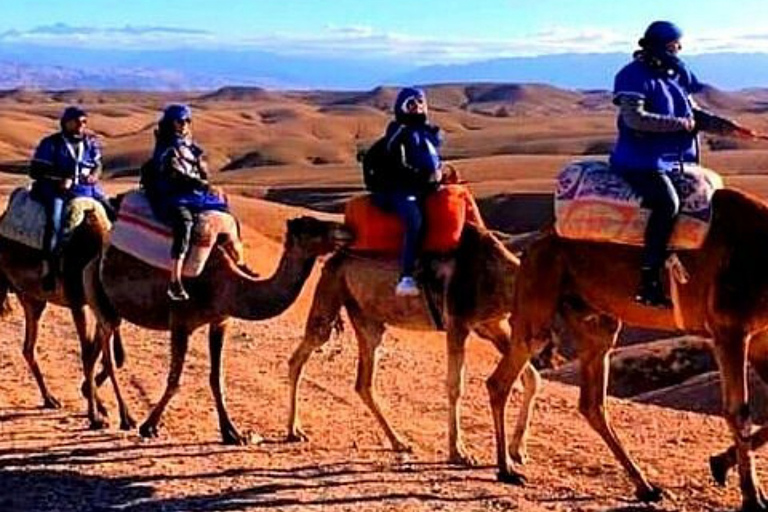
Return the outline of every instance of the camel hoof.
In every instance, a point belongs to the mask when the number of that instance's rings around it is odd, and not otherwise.
[[[510,451],[509,454],[510,457],[513,462],[519,465],[525,465],[528,458],[526,452],[516,451]]]
[[[50,395],[49,395],[44,398],[43,409],[62,409],[62,404],[57,399]]]
[[[644,503],[656,503],[662,501],[663,497],[663,492],[661,488],[655,485],[651,485],[649,489],[637,489],[635,495],[638,500]]]
[[[475,457],[461,452],[453,454],[449,457],[448,462],[454,465],[469,467],[475,467],[478,463]]]
[[[95,418],[90,420],[89,426],[90,430],[102,430],[108,428],[109,424],[107,420],[103,418]]]
[[[121,420],[120,429],[124,431],[129,431],[135,428],[137,424],[135,420],[129,415],[125,415]]]
[[[139,428],[139,433],[142,438],[153,438],[158,437],[158,429],[156,425],[152,425],[145,423]]]
[[[230,446],[242,446],[259,444],[263,441],[263,437],[256,433],[249,431],[242,436],[234,427],[230,427],[226,429],[222,429],[222,444]]]
[[[716,455],[710,457],[709,461],[710,473],[717,485],[721,487],[725,487],[727,478],[728,466],[722,455]]]
[[[297,428],[290,431],[286,437],[286,441],[290,443],[308,442],[309,438],[306,433],[302,430]]]
[[[504,483],[513,485],[518,486],[525,486],[527,482],[526,477],[522,474],[517,472],[511,471],[503,472],[501,471],[497,473],[497,481]]]
[[[395,442],[397,443],[393,443],[393,450],[397,453],[403,453],[408,454],[413,453],[413,448],[409,445],[405,443],[401,442]]]

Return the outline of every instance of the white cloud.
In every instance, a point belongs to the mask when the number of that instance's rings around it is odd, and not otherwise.
[[[23,42],[64,46],[68,45],[102,47],[161,48],[184,46],[207,47],[222,46],[230,48],[257,49],[281,54],[344,57],[360,59],[383,58],[408,59],[415,64],[436,64],[515,56],[533,56],[543,54],[601,52],[631,52],[635,47],[638,36],[619,33],[612,29],[551,27],[535,34],[519,37],[460,38],[417,36],[402,33],[378,31],[368,26],[338,26],[330,25],[319,31],[311,33],[274,33],[244,38],[235,38],[202,30],[157,26],[83,27],[55,24],[24,31],[10,30],[0,34],[0,43]],[[768,52],[768,30],[764,32],[720,32],[716,35],[686,36],[684,45],[686,54],[729,51],[754,52]]]

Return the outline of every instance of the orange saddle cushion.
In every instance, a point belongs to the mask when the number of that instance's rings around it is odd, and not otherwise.
[[[484,227],[478,208],[469,190],[462,185],[446,185],[428,196],[425,202],[425,216],[426,232],[421,251],[436,253],[448,253],[457,248],[465,222],[470,222]],[[372,203],[370,195],[352,197],[347,203],[345,211],[345,223],[356,236],[350,248],[360,251],[383,253],[395,255],[400,253],[403,244],[404,228],[399,218],[393,213],[387,212],[377,207]]]

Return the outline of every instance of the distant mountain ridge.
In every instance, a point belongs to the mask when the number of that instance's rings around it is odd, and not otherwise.
[[[418,66],[407,59],[361,56],[357,58],[306,55],[288,56],[264,51],[228,48],[145,49],[63,48],[16,43],[0,46],[0,89],[25,88],[56,89],[211,90],[226,86],[254,86],[269,89],[308,89],[369,90],[380,84],[396,86],[407,84],[489,82],[516,83],[544,83],[567,89],[610,89],[616,71],[631,59],[630,55],[622,53],[577,53],[501,58],[457,64]],[[724,91],[768,86],[768,53],[712,53],[685,56],[685,60],[703,81]]]

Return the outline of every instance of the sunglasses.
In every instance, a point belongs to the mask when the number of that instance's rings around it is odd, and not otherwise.
[[[420,106],[424,107],[425,103],[424,99],[420,97],[411,97],[406,100],[403,105],[405,110],[410,110],[408,111],[415,110]]]
[[[191,118],[185,118],[175,121],[175,122],[182,125],[189,124],[193,123],[192,122]]]

